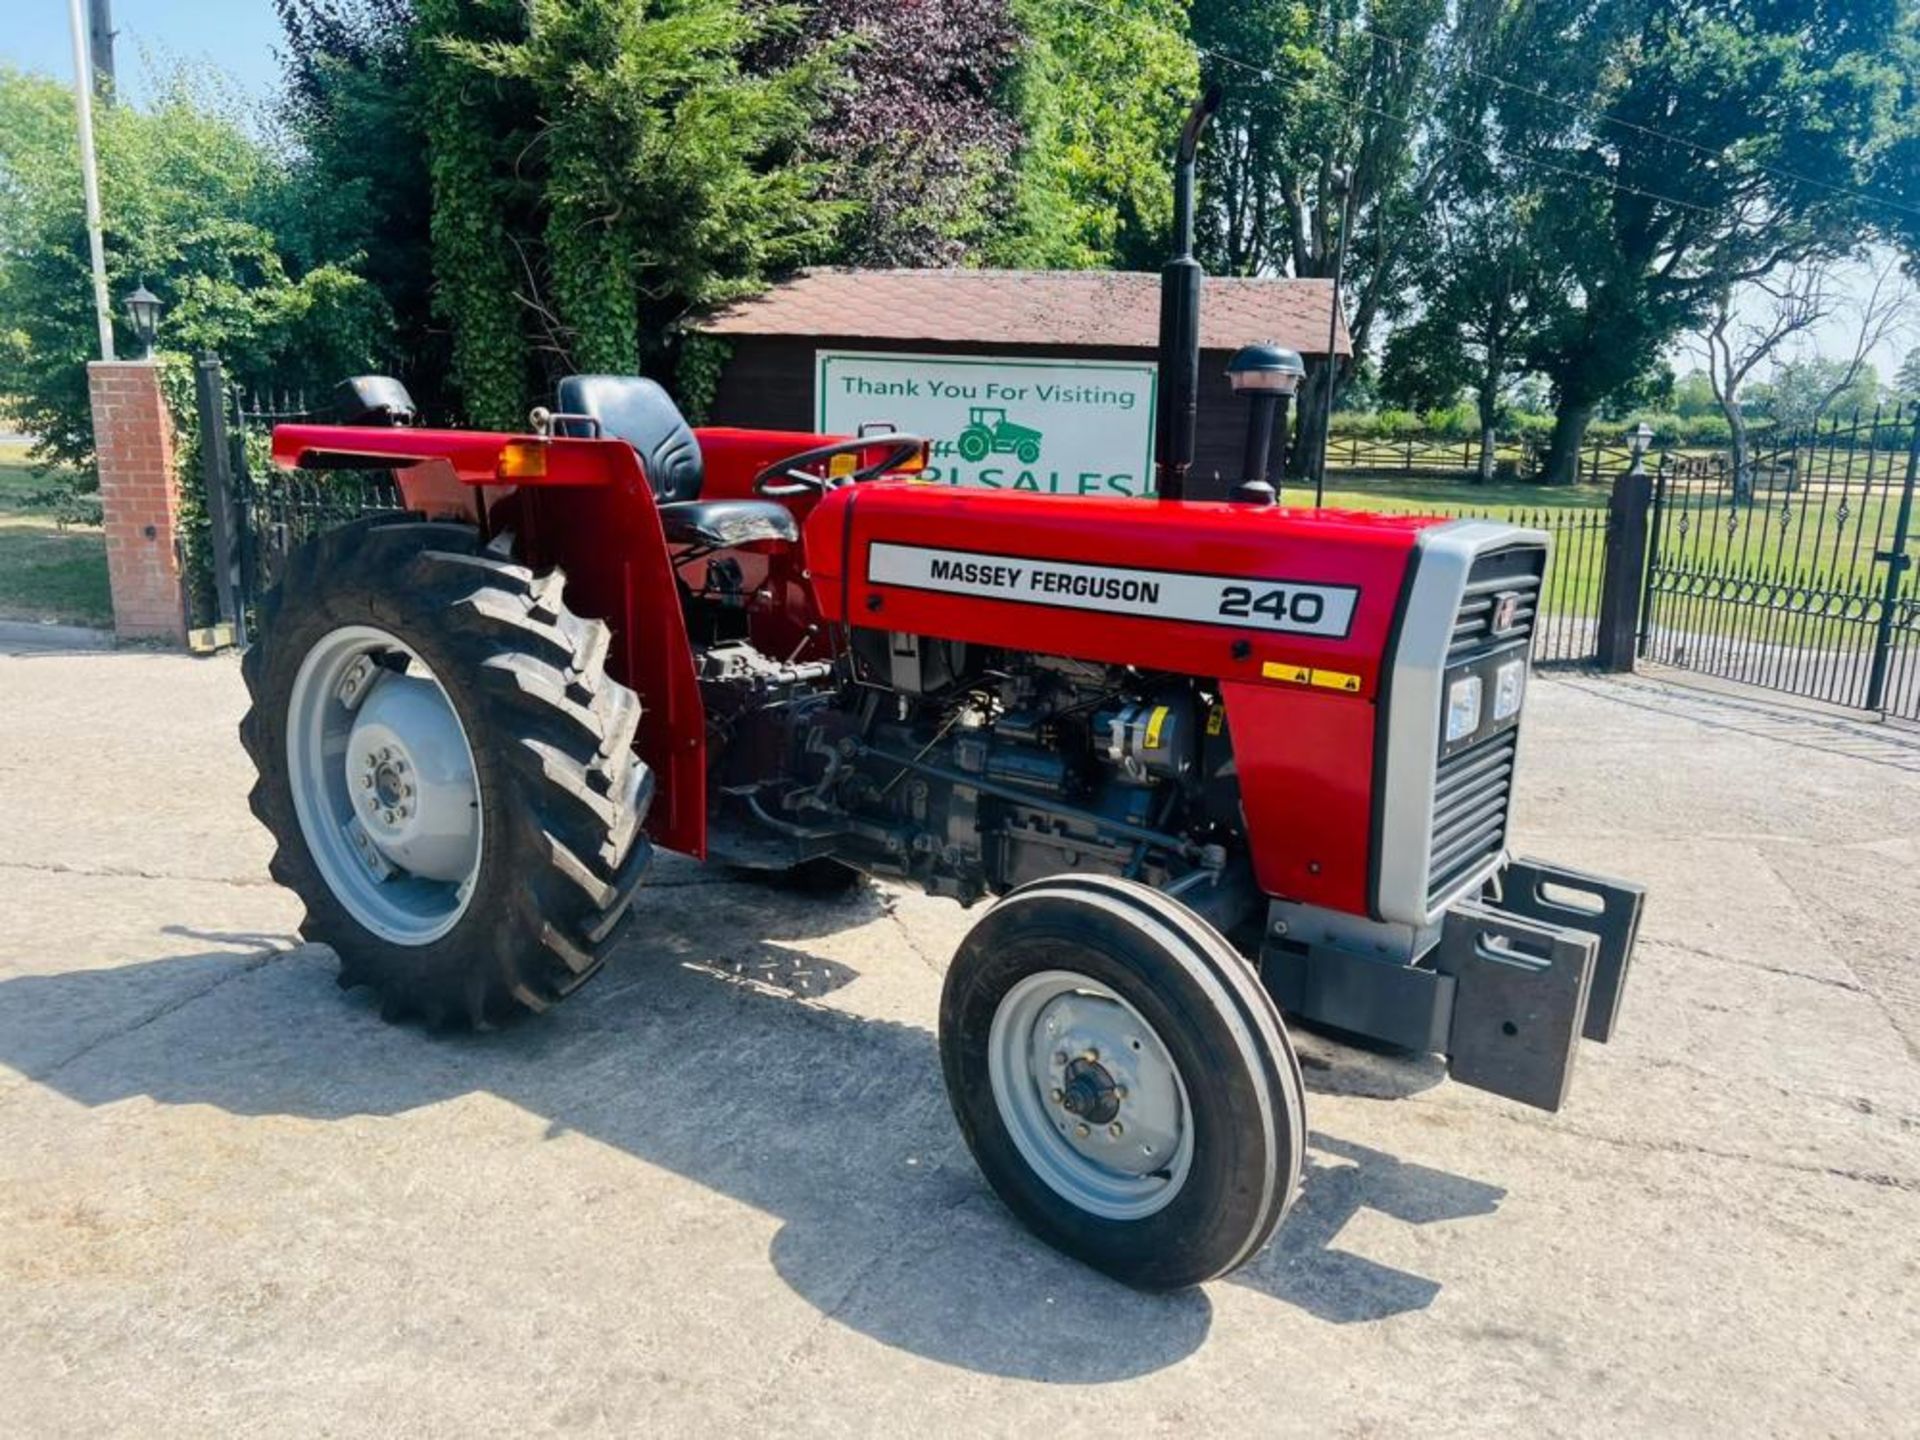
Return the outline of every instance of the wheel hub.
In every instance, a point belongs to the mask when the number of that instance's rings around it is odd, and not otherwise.
[[[354,799],[356,817],[383,859],[417,877],[445,882],[467,879],[478,857],[477,787],[471,759],[456,714],[439,686],[426,678],[388,673],[377,679],[358,709],[344,751],[347,791]]]
[[[1182,1109],[1173,1065],[1157,1037],[1119,999],[1073,990],[1055,997],[1038,1013],[1031,1037],[1031,1062],[1035,1075],[1045,1075],[1056,1131],[1075,1152],[1101,1165],[1136,1177],[1164,1172],[1181,1138]]]
[[[1073,1060],[1065,1067],[1063,1093],[1059,1104],[1069,1113],[1091,1124],[1109,1124],[1119,1115],[1121,1103],[1116,1082],[1104,1067],[1082,1057]]]
[[[1081,1210],[1113,1219],[1136,1219],[1158,1212],[1180,1192],[1191,1164],[1194,1144],[1185,1091],[1176,1065],[1154,1028],[1118,993],[1092,977],[1065,969],[1031,973],[1012,987],[997,1004],[988,1039],[988,1073],[997,1105],[1015,1146],[1046,1184]]]
[[[361,926],[390,944],[427,945],[448,933],[466,911],[480,871],[484,829],[476,767],[458,713],[427,663],[390,630],[352,623],[327,632],[314,641],[302,659],[286,698],[286,778],[306,848],[328,890]]]

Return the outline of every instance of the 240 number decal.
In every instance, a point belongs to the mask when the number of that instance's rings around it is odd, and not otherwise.
[[[1257,619],[1262,616],[1269,617],[1277,625],[1307,627],[1317,626],[1325,614],[1325,596],[1312,590],[1291,590],[1279,587],[1258,591],[1248,586],[1229,585],[1222,588],[1218,612],[1223,617]]]

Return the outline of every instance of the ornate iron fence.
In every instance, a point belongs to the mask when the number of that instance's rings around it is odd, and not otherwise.
[[[284,470],[271,464],[271,434],[276,424],[321,421],[331,418],[298,393],[249,393],[223,382],[217,362],[201,364],[199,412],[221,617],[233,625],[236,642],[244,645],[259,598],[277,578],[291,549],[317,534],[366,515],[404,511],[405,505],[391,470]]]
[[[1908,718],[1920,718],[1920,594],[1916,594],[1914,500],[1920,434],[1911,414],[1897,410],[1835,422],[1754,454],[1742,471],[1726,456],[1665,459],[1657,476],[1640,625],[1640,653],[1647,658],[1739,682]]]
[[[299,544],[327,530],[366,515],[403,511],[406,507],[391,470],[285,470],[271,464],[271,436],[274,425],[330,419],[309,406],[304,395],[249,395],[234,391],[232,446],[235,488],[239,501],[242,601],[251,606],[278,577],[288,554]]]
[[[1609,510],[1599,507],[1537,507],[1502,509],[1445,506],[1412,506],[1391,503],[1367,507],[1387,513],[1441,515],[1457,519],[1489,519],[1545,531],[1549,537],[1550,551],[1538,615],[1534,625],[1531,655],[1535,664],[1589,664],[1597,659],[1605,559],[1612,528]]]

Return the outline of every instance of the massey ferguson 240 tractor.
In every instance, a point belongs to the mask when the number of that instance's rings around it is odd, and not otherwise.
[[[851,437],[690,426],[657,384],[633,376],[571,376],[523,435],[410,428],[406,395],[391,380],[350,381],[356,424],[278,428],[273,455],[285,467],[393,468],[412,512],[332,530],[290,556],[244,661],[252,702],[241,735],[260,775],[251,803],[278,842],[271,872],[306,902],[305,935],[339,953],[342,986],[370,986],[387,1016],[442,1027],[492,1026],[559,1002],[597,972],[622,926],[655,846],[819,889],[872,873],[985,908],[946,974],[937,1031],[950,1105],[983,1175],[1011,1209],[1050,1244],[1132,1285],[1175,1288],[1229,1272],[1260,1250],[1296,1197],[1308,1127],[1284,1014],[1378,1046],[1445,1054],[1453,1079],[1551,1110],[1562,1104],[1579,1041],[1610,1037],[1639,917],[1639,888],[1511,857],[1506,837],[1546,537],[1504,524],[1284,509],[1256,482],[1228,502],[1183,499],[1193,448],[1200,270],[1191,257],[1191,165],[1206,102],[1181,136],[1178,247],[1163,289],[1155,499],[970,491],[917,481],[928,440],[882,429]]]

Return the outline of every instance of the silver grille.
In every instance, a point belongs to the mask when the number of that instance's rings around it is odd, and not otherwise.
[[[1503,643],[1531,635],[1538,608],[1544,552],[1536,547],[1517,547],[1484,555],[1474,565],[1450,637],[1447,655],[1450,662],[1493,642]],[[1497,635],[1491,630],[1499,597],[1509,592],[1517,598],[1509,627]]]
[[[1427,900],[1430,907],[1438,904],[1450,890],[1503,850],[1517,749],[1517,730],[1508,729],[1469,749],[1440,761],[1436,777],[1433,829],[1429,854]]]
[[[1439,904],[1449,893],[1504,850],[1517,746],[1517,729],[1509,728],[1448,755],[1444,750],[1437,765],[1426,896],[1430,907]],[[1500,652],[1525,654],[1537,616],[1546,552],[1537,545],[1516,545],[1482,553],[1472,564],[1449,638],[1447,660],[1449,667]],[[1494,628],[1504,609],[1504,625]]]

